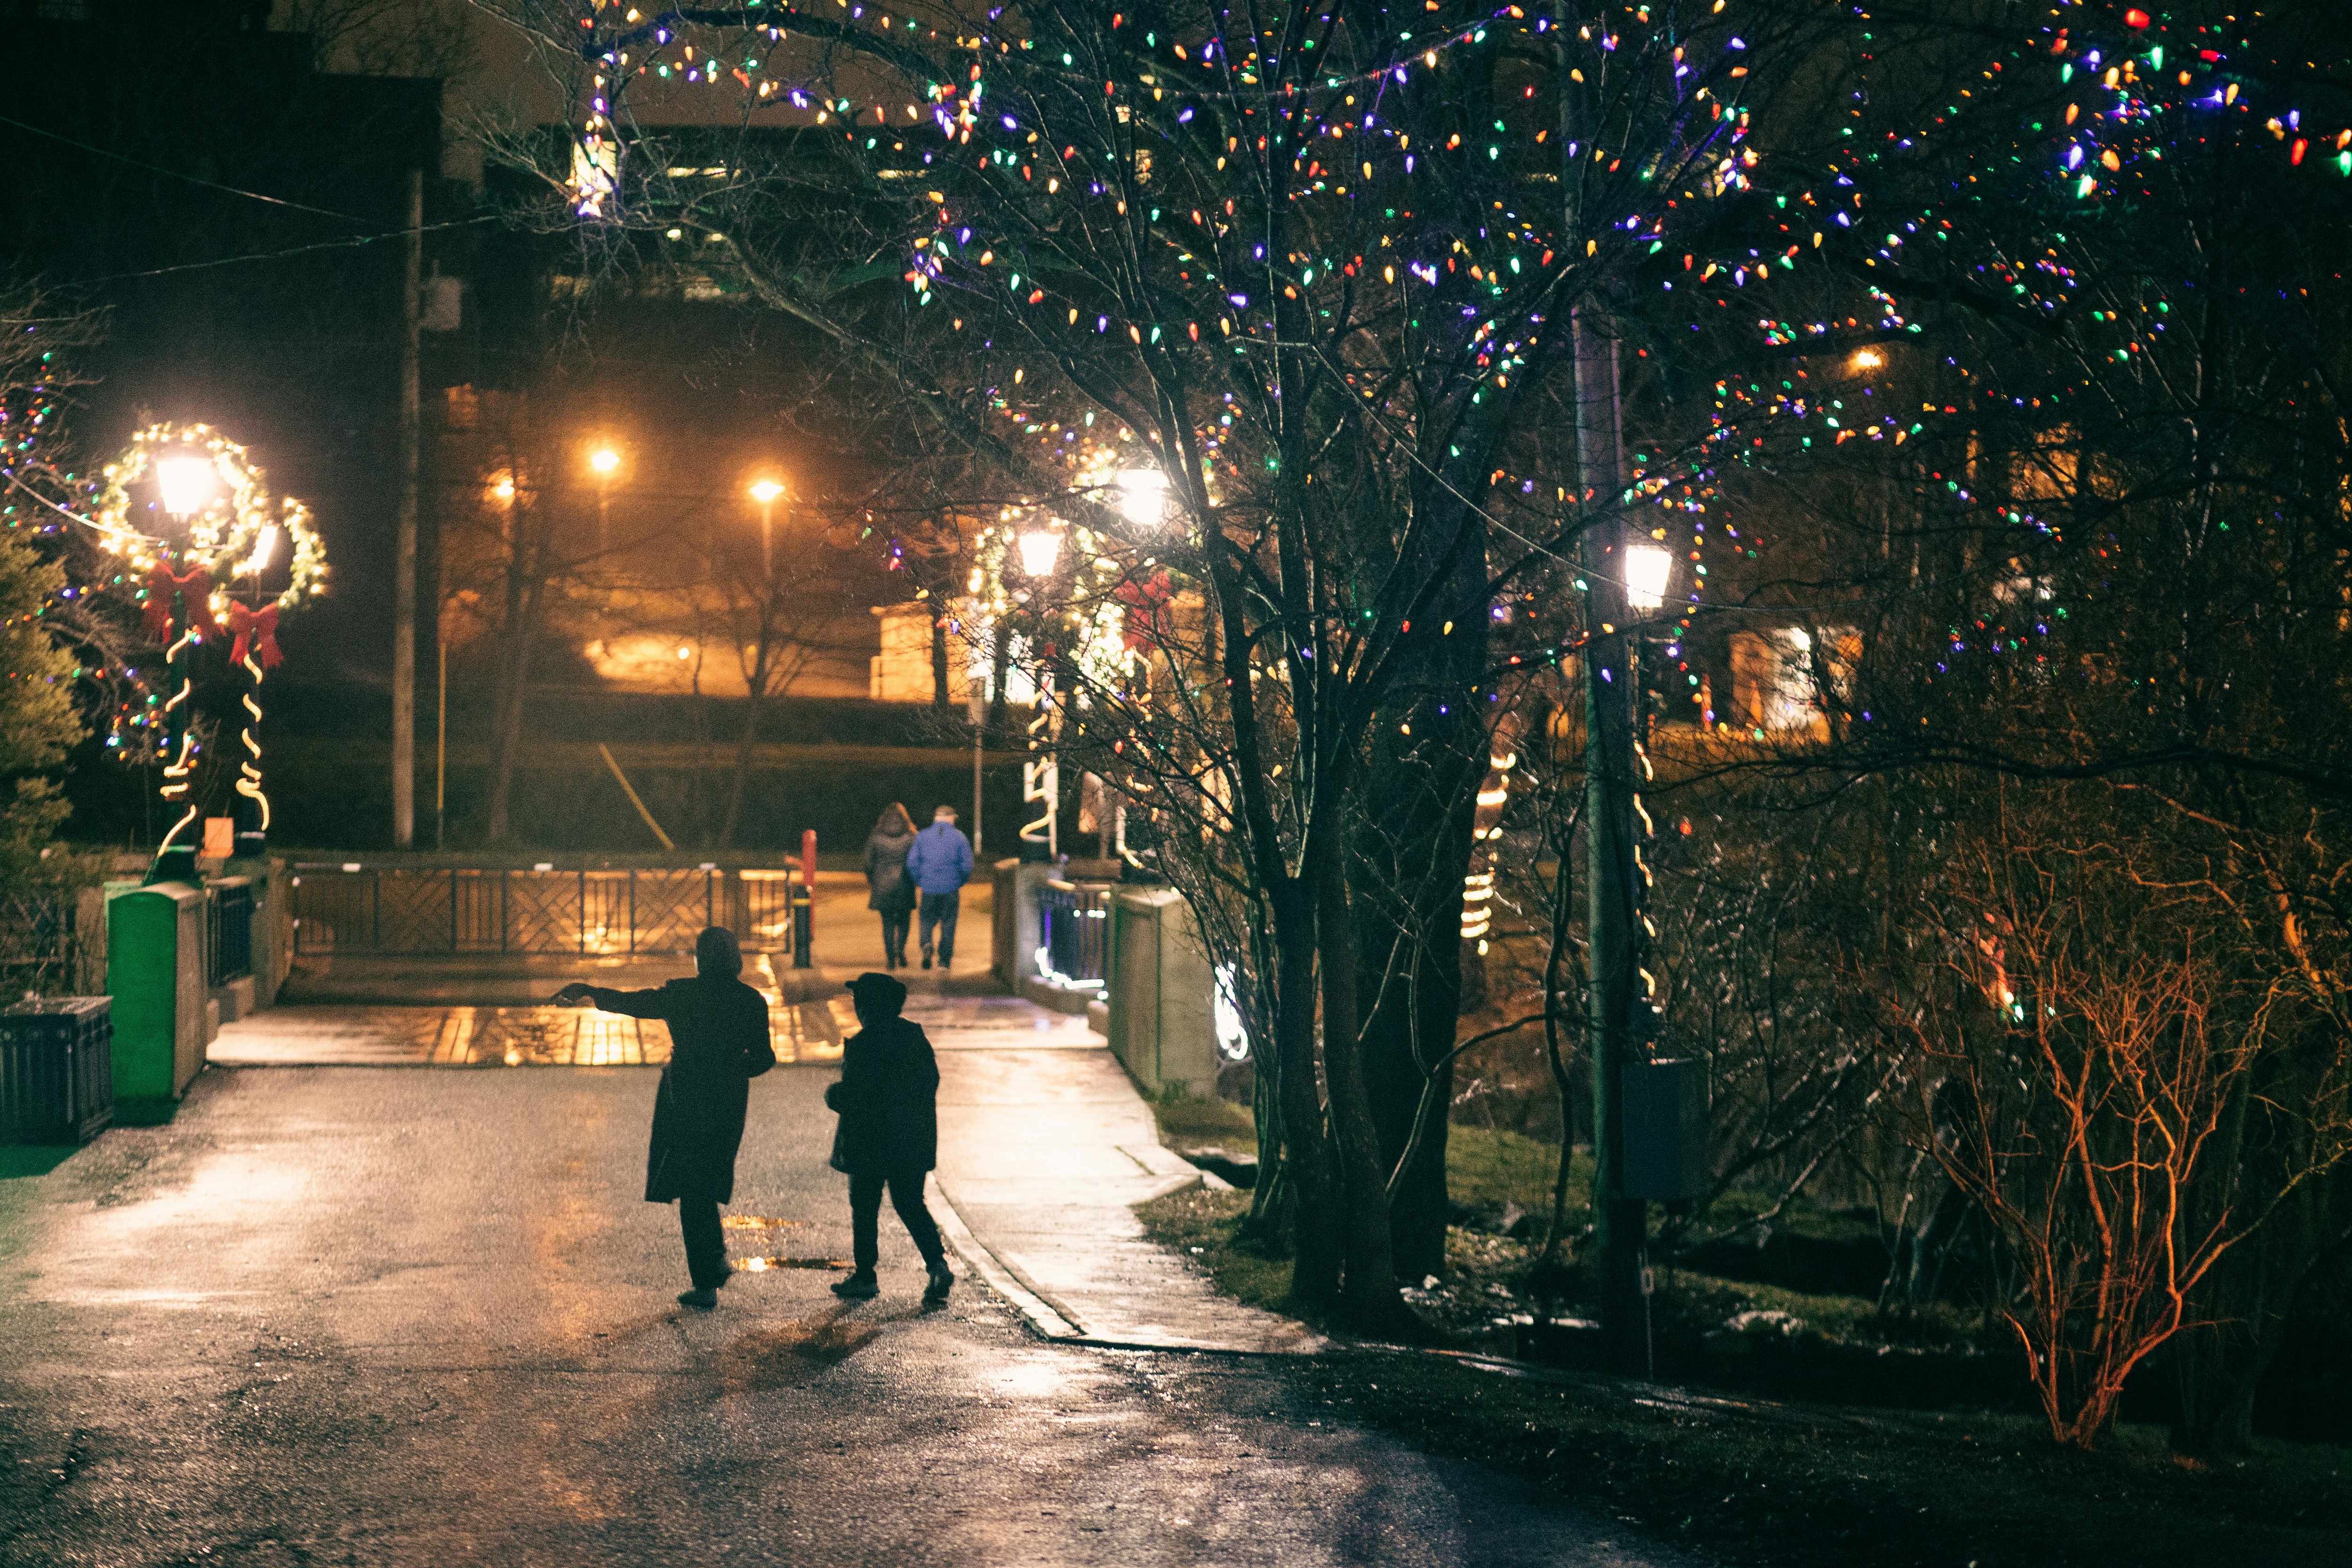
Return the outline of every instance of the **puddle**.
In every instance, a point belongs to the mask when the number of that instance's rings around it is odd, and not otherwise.
[[[721,1217],[722,1227],[729,1229],[772,1229],[805,1227],[814,1223],[809,1221],[742,1215],[731,1215]]]
[[[806,1269],[847,1272],[855,1268],[853,1260],[815,1258],[799,1258],[771,1256],[752,1256],[731,1260],[732,1266],[739,1272],[758,1272],[784,1269]]]

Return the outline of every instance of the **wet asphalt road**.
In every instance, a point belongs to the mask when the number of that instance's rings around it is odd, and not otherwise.
[[[673,1304],[685,1281],[674,1212],[640,1202],[651,1070],[270,1068],[206,1073],[171,1127],[119,1130],[47,1173],[0,1183],[0,1563],[709,1564],[1595,1564],[1671,1561],[1605,1522],[1544,1504],[1513,1481],[1419,1454],[1344,1421],[1282,1361],[1091,1351],[1042,1344],[976,1285],[926,1311],[918,1258],[886,1213],[881,1300],[846,1310],[828,1293],[834,1272],[790,1267],[737,1276],[709,1315]],[[827,1169],[826,1070],[781,1068],[757,1082],[733,1214],[792,1223],[728,1232],[732,1253],[793,1259],[846,1256],[845,1180]]]

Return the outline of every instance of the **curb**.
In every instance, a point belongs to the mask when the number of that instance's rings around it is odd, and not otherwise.
[[[1050,1342],[1079,1342],[1084,1341],[1083,1330],[1034,1290],[975,1237],[952,1194],[934,1171],[931,1184],[943,1202],[943,1212],[940,1216],[941,1231],[972,1272],[1013,1307],[1033,1331]]]

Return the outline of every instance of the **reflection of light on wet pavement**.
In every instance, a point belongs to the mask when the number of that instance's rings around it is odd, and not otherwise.
[[[623,1067],[664,1065],[670,1058],[672,1044],[666,1024],[581,1008],[464,1006],[451,1007],[301,1006],[269,1010],[225,1027],[208,1057],[221,1065],[312,1065],[408,1063],[456,1067]],[[780,1064],[838,1062],[842,1055],[841,1030],[824,1005],[812,1003],[770,1006],[771,1039]]]
[[[1043,1399],[1060,1397],[1071,1393],[1076,1384],[1099,1381],[1091,1364],[1066,1357],[1051,1357],[1026,1361],[995,1370],[985,1380],[993,1391],[1013,1397]]]
[[[848,1272],[855,1268],[853,1260],[814,1258],[796,1258],[775,1256],[753,1256],[731,1260],[733,1268],[740,1272],[760,1272],[785,1269],[807,1269]]]
[[[812,1225],[810,1221],[743,1215],[730,1215],[722,1217],[721,1224],[724,1228],[740,1229],[801,1228]]]

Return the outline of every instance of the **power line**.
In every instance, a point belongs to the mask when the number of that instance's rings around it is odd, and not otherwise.
[[[1,115],[0,123],[138,169],[233,195],[364,226],[383,228],[380,221],[315,206],[208,180],[104,149],[66,135]],[[393,235],[404,231],[391,228],[383,232]]]
[[[146,278],[257,261],[267,261],[323,250],[355,248],[390,238],[403,238],[410,231],[404,229],[308,244],[278,249],[83,279],[68,279],[77,286],[87,286],[131,279]],[[494,215],[483,216],[422,226],[416,233],[428,234],[498,221]]]

